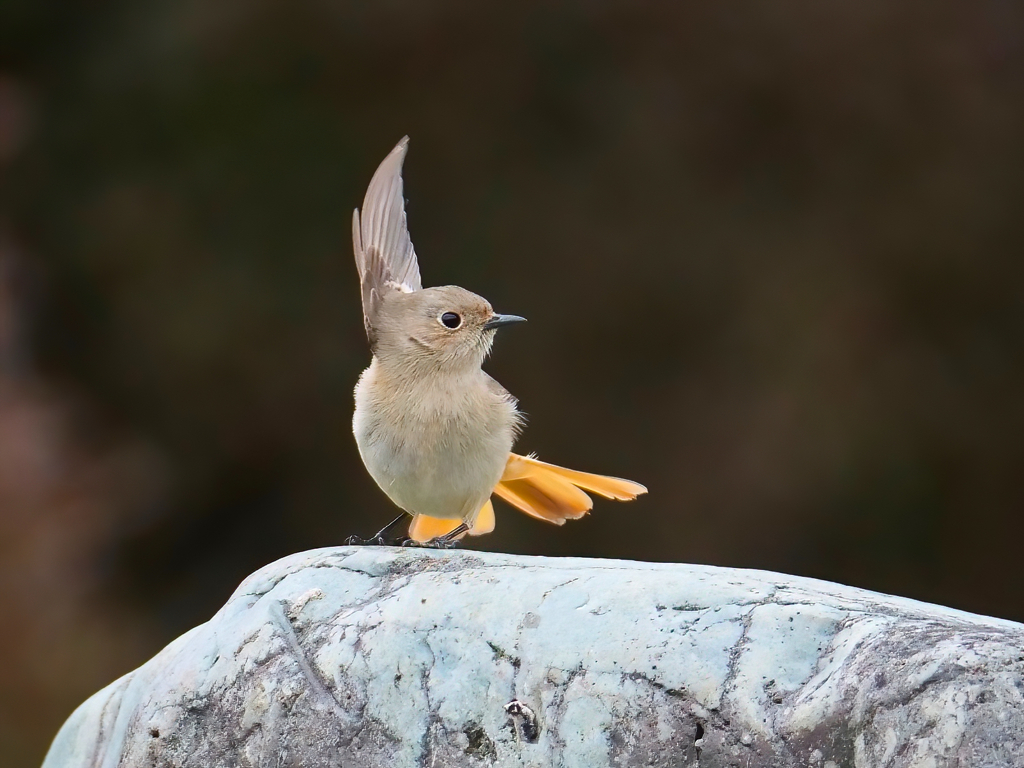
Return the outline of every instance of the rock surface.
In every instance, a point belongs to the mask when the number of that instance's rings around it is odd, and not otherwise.
[[[558,766],[588,768],[607,766],[804,766],[830,768],[889,766],[986,768],[1024,765],[1024,626],[819,581],[762,572],[699,566],[365,547],[324,549],[287,557],[251,575],[213,619],[178,638],[152,660],[91,697],[68,719],[52,746],[43,768],[112,768],[116,766],[395,766]]]

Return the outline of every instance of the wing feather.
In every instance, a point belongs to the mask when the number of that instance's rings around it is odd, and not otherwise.
[[[402,168],[408,144],[408,137],[404,137],[387,156],[374,173],[366,192],[362,211],[355,209],[353,216],[353,246],[358,273],[360,278],[364,323],[369,341],[373,345],[376,339],[375,320],[383,295],[392,290],[410,292],[422,289],[422,284],[416,254],[408,231],[403,192]]]

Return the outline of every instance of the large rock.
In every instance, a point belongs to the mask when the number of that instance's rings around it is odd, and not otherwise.
[[[889,766],[1024,766],[1024,626],[809,579],[714,567],[367,547],[326,549],[290,556],[250,576],[212,620],[180,637],[145,665],[91,697],[70,717],[51,747],[44,768],[136,766],[574,766],[596,768],[603,766],[810,766],[814,768]]]

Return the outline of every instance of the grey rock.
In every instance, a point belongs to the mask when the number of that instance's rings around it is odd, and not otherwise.
[[[592,768],[603,766],[809,766],[813,768],[1024,766],[1024,626],[834,584],[764,572],[700,566],[365,547],[323,549],[288,557],[251,575],[212,620],[184,634],[146,664],[91,697],[71,716],[54,741],[43,768],[112,768],[116,766],[398,766],[556,766]]]

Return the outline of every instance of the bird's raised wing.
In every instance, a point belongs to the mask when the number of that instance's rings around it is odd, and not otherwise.
[[[365,330],[372,347],[376,340],[376,319],[382,299],[389,290],[412,292],[422,288],[417,258],[408,232],[403,194],[402,167],[408,144],[408,137],[404,137],[381,163],[371,180],[364,198],[362,215],[357,207],[353,216],[353,242],[356,265],[359,273]]]

